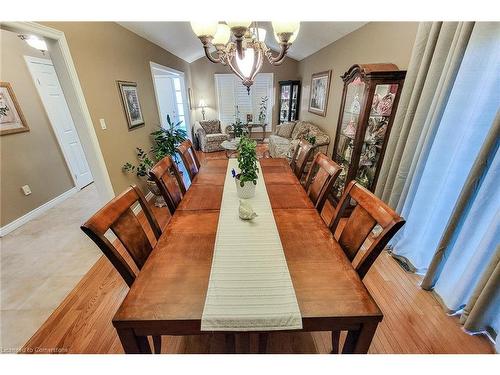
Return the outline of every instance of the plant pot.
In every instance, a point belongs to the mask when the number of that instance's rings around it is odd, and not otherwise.
[[[155,182],[151,180],[146,180],[149,190],[153,193],[154,197],[154,205],[157,207],[166,207],[166,203],[158,187]]]
[[[251,198],[255,196],[255,190],[256,186],[252,181],[248,181],[244,182],[244,186],[242,187],[238,178],[235,178],[235,180],[237,192],[238,197],[245,199]]]

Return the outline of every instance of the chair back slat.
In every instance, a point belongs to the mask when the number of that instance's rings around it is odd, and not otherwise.
[[[136,276],[132,268],[120,253],[115,245],[110,242],[106,236],[106,232],[110,230],[116,235],[123,246],[128,253],[138,269],[142,268],[153,248],[155,244],[149,238],[145,230],[133,212],[132,208],[135,204],[139,203],[146,217],[148,226],[157,241],[161,234],[161,230],[150,208],[149,204],[140,190],[135,186],[131,186],[121,194],[110,201],[81,226],[81,229],[96,243],[120,274],[129,286],[131,286]]]
[[[192,181],[198,172],[200,167],[200,164],[193,146],[190,140],[188,138],[177,147],[177,151],[181,157],[182,160],[191,180]]]
[[[290,165],[294,173],[299,180],[300,181],[304,172],[306,166],[311,154],[313,149],[313,145],[308,142],[307,140],[301,139],[294,152]]]
[[[355,181],[351,181],[347,186],[337,206],[330,225],[330,231],[338,236],[337,240],[347,256],[352,262],[363,247],[367,238],[371,241],[364,253],[360,253],[360,259],[354,267],[362,279],[363,278],[387,244],[394,235],[404,224],[406,221],[387,205],[372,193]],[[339,233],[337,230],[341,218],[345,216],[353,201],[357,204],[352,210],[344,226]],[[373,233],[373,230],[377,225],[381,227],[379,233]]]
[[[112,231],[118,238],[134,261],[139,269],[141,269],[148,257],[153,247],[144,230],[136,216],[129,207],[110,227]]]
[[[354,209],[347,221],[338,241],[351,262],[355,257],[362,245],[377,223],[375,219],[360,205],[357,205]]]
[[[170,156],[166,156],[153,167],[150,172],[150,176],[155,182],[167,205],[171,214],[173,215],[183,196],[186,192],[185,186],[176,164]]]
[[[306,178],[305,185],[304,187],[307,193],[317,210],[321,212],[323,208],[329,193],[330,193],[337,178],[341,171],[341,167],[339,165],[322,153],[317,153]]]

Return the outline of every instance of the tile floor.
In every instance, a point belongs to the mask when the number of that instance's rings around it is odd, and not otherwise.
[[[100,251],[78,227],[99,208],[99,198],[93,183],[79,192],[35,219],[29,222],[0,239],[1,250],[0,257],[0,352],[16,352],[36,331],[88,271],[101,255]]]

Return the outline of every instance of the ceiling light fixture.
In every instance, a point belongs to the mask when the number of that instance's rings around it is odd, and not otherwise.
[[[25,41],[31,47],[41,51],[44,55],[47,50],[47,45],[44,39],[42,39],[34,35],[18,35],[21,39]]]
[[[300,22],[272,22],[273,33],[280,46],[279,54],[273,57],[273,51],[265,44],[266,30],[258,27],[257,22],[246,21],[224,22],[191,22],[192,29],[202,43],[206,56],[211,62],[226,65],[242,80],[243,85],[247,87],[248,94],[257,74],[261,70],[265,55],[271,65],[279,65],[283,62],[289,48],[297,36],[300,26]],[[215,51],[210,51],[211,47],[215,47]]]

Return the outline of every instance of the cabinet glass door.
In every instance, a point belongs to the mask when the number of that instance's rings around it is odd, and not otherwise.
[[[290,101],[291,90],[291,86],[289,85],[284,85],[281,87],[280,100],[280,123],[286,122],[289,121]]]
[[[298,99],[299,85],[295,84],[294,84],[292,88],[292,92],[291,105],[290,121],[294,121],[297,120],[298,116],[297,117]]]
[[[382,149],[385,142],[389,121],[393,110],[393,104],[398,88],[398,84],[382,84],[376,86],[364,139],[361,151],[358,171],[356,176],[356,180],[365,187],[371,189],[379,163]]]
[[[347,87],[340,133],[336,149],[334,152],[334,158],[342,168],[342,170],[335,184],[333,193],[338,199],[342,195],[352,158],[354,147],[354,142],[359,123],[360,114],[365,92],[365,83],[357,76]]]

